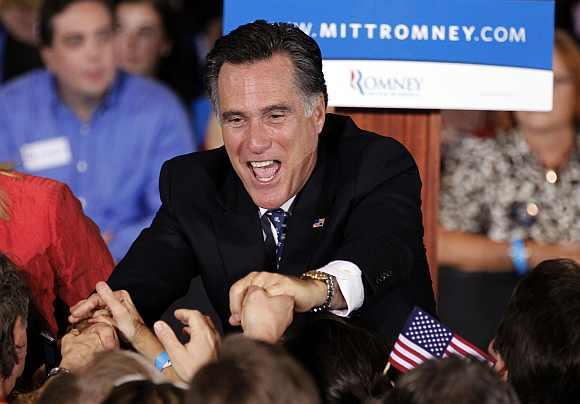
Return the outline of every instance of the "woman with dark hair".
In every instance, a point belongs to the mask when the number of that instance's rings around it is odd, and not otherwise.
[[[440,315],[447,324],[469,339],[485,347],[493,335],[502,312],[519,277],[545,259],[563,257],[580,260],[580,192],[580,136],[577,131],[580,123],[580,53],[575,41],[562,31],[556,31],[553,61],[553,110],[548,112],[525,111],[499,114],[499,124],[504,130],[494,139],[484,140],[467,138],[454,145],[446,157],[441,184],[441,200],[438,256],[441,264],[447,268],[440,270]]]
[[[38,392],[30,394],[21,394],[14,391],[22,388],[29,390],[37,386],[22,385],[22,376],[30,361],[27,348],[36,343],[30,340],[30,332],[29,328],[30,290],[25,279],[23,271],[15,266],[7,257],[0,253],[0,404],[11,402],[10,398],[14,396],[16,402],[30,402],[36,397]],[[77,330],[72,330],[61,339],[60,352],[62,359],[58,367],[49,372],[49,376],[57,374],[52,371],[62,372],[65,368],[67,373],[73,370],[77,371],[86,365],[91,359],[94,353],[103,349],[98,331],[93,327],[82,334]]]
[[[5,256],[0,253],[0,404],[7,403],[9,395],[23,371],[27,353],[27,339],[26,328],[29,305],[29,289],[22,275]]]

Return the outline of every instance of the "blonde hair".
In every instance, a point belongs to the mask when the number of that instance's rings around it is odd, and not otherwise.
[[[79,402],[88,403],[98,403],[108,396],[114,386],[124,379],[137,376],[142,379],[151,380],[155,382],[165,382],[168,380],[140,355],[134,352],[129,351],[115,350],[96,354],[90,366],[88,367],[80,374],[78,386],[81,391]]]
[[[8,198],[5,192],[3,192],[1,188],[0,191],[0,220],[7,220],[9,219],[8,210]]]
[[[39,404],[46,404],[55,402],[93,404],[102,403],[116,386],[134,380],[149,380],[155,383],[167,383],[168,379],[143,357],[135,352],[118,350],[96,353],[91,363],[72,375],[65,375],[55,378],[47,383],[38,401]]]
[[[9,212],[9,200],[8,196],[0,186],[0,220],[9,220],[10,217]],[[18,177],[14,172],[3,170],[5,169],[0,168],[0,175],[3,175],[11,177]]]

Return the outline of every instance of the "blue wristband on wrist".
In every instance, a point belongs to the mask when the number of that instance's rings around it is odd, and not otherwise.
[[[529,255],[525,246],[524,240],[518,239],[511,242],[511,250],[510,254],[512,261],[512,263],[516,273],[521,276],[529,271],[528,262]]]
[[[160,371],[172,365],[171,361],[170,361],[168,353],[166,351],[162,351],[155,359],[155,367]]]

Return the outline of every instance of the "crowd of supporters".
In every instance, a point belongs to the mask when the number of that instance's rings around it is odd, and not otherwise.
[[[250,291],[243,308],[242,334],[220,337],[210,319],[193,310],[179,310],[174,315],[186,325],[187,342],[181,343],[165,322],[157,322],[151,330],[144,324],[126,292],[112,292],[103,281],[96,286],[102,308],[110,313],[108,319],[98,312],[71,329],[61,338],[59,361],[46,377],[42,371],[36,373],[27,386],[16,385],[27,363],[27,319],[33,301],[23,273],[3,255],[0,259],[0,335],[1,349],[0,401],[52,403],[389,403],[576,403],[580,393],[580,339],[578,335],[580,316],[580,267],[573,261],[564,259],[544,261],[519,282],[507,306],[489,350],[493,360],[486,362],[452,356],[427,360],[402,374],[387,365],[390,348],[367,331],[331,315],[313,316],[289,327],[293,317],[291,299],[274,298],[258,288]],[[162,348],[169,354],[164,365],[155,356]]]

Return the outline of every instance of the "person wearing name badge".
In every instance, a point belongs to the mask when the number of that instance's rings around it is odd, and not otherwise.
[[[115,260],[120,260],[141,230],[149,225],[159,205],[157,178],[163,161],[174,156],[192,151],[192,136],[187,116],[176,97],[163,86],[116,70],[113,45],[113,12],[105,0],[46,0],[41,7],[39,25],[41,53],[47,69],[35,71],[7,84],[0,92],[0,162],[11,162],[16,170],[58,180],[67,184],[82,202],[85,213],[98,224]]]
[[[580,211],[580,137],[577,131],[580,120],[580,53],[574,40],[562,31],[556,31],[553,61],[554,89],[553,111],[547,112],[530,112],[500,113],[498,123],[507,129],[492,140],[466,138],[451,146],[444,162],[441,185],[440,226],[438,248],[438,260],[443,267],[440,273],[439,311],[443,321],[483,348],[488,344],[515,285],[519,278],[543,260],[553,258],[569,258],[580,262],[580,223],[577,218]]]
[[[360,130],[348,117],[326,114],[327,96],[320,49],[314,40],[291,24],[257,21],[240,27],[217,41],[207,59],[205,81],[224,135],[225,146],[218,149],[179,157],[165,163],[160,178],[162,205],[151,226],[142,233],[107,282],[113,290],[127,290],[146,323],[153,324],[173,301],[185,294],[192,276],[201,275],[206,291],[227,332],[243,323],[242,308],[249,290],[257,286],[273,296],[286,295],[293,297],[295,313],[331,311],[382,335],[387,344],[393,342],[414,304],[434,314],[435,306],[423,241],[419,173],[413,158],[403,146],[393,139]],[[69,318],[73,323],[89,317],[98,306],[98,296],[93,295],[73,308]]]

